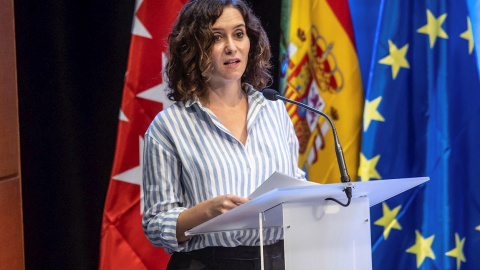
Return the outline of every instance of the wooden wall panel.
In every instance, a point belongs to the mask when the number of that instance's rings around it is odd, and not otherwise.
[[[24,260],[22,208],[19,138],[18,99],[16,79],[16,63],[13,0],[0,0],[0,117],[0,244],[0,269],[24,269]]]
[[[23,231],[23,227],[21,207],[21,195],[20,178],[14,178],[0,181],[0,261],[0,269],[24,269]]]
[[[13,0],[0,0],[0,92],[0,169],[0,178],[7,176],[15,176],[19,174],[19,154],[18,156],[19,142],[18,140],[19,136],[18,109],[16,79],[15,49],[14,34]]]

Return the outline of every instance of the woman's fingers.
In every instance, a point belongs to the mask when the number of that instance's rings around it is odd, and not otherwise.
[[[211,200],[214,200],[213,209],[214,215],[218,215],[226,212],[244,203],[248,202],[249,199],[241,197],[235,195],[227,194],[229,195],[225,195],[217,197]]]

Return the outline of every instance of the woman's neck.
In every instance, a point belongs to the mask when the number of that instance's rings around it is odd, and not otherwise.
[[[208,92],[208,96],[204,98],[200,98],[200,102],[209,108],[214,107],[220,108],[235,107],[243,105],[246,99],[246,95],[241,86],[241,82],[239,81],[229,84],[224,84],[220,86],[216,86],[214,85],[209,88]]]

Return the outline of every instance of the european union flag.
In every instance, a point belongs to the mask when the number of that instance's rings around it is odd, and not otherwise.
[[[480,269],[480,85],[472,25],[465,0],[458,1],[434,0],[413,0],[409,1],[381,1],[380,14],[366,95],[361,158],[359,173],[362,181],[397,178],[428,176],[432,179],[428,182],[374,207],[371,212],[373,264],[374,269]]]

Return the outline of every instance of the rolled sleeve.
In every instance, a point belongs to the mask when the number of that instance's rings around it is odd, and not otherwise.
[[[143,177],[144,203],[144,214],[142,222],[144,232],[149,241],[155,246],[164,248],[167,253],[182,251],[184,247],[181,242],[179,245],[176,236],[176,226],[178,217],[182,211],[187,210],[183,205],[184,200],[182,188],[180,180],[181,172],[181,166],[174,152],[170,146],[166,138],[153,138],[148,131],[145,135]]]
[[[170,253],[182,251],[185,247],[185,243],[178,243],[176,236],[176,225],[178,217],[186,208],[182,207],[178,207],[170,210],[166,212],[161,213],[151,218],[143,218],[144,227],[144,231],[147,237],[152,244],[157,247],[162,247],[165,249],[166,253]]]

